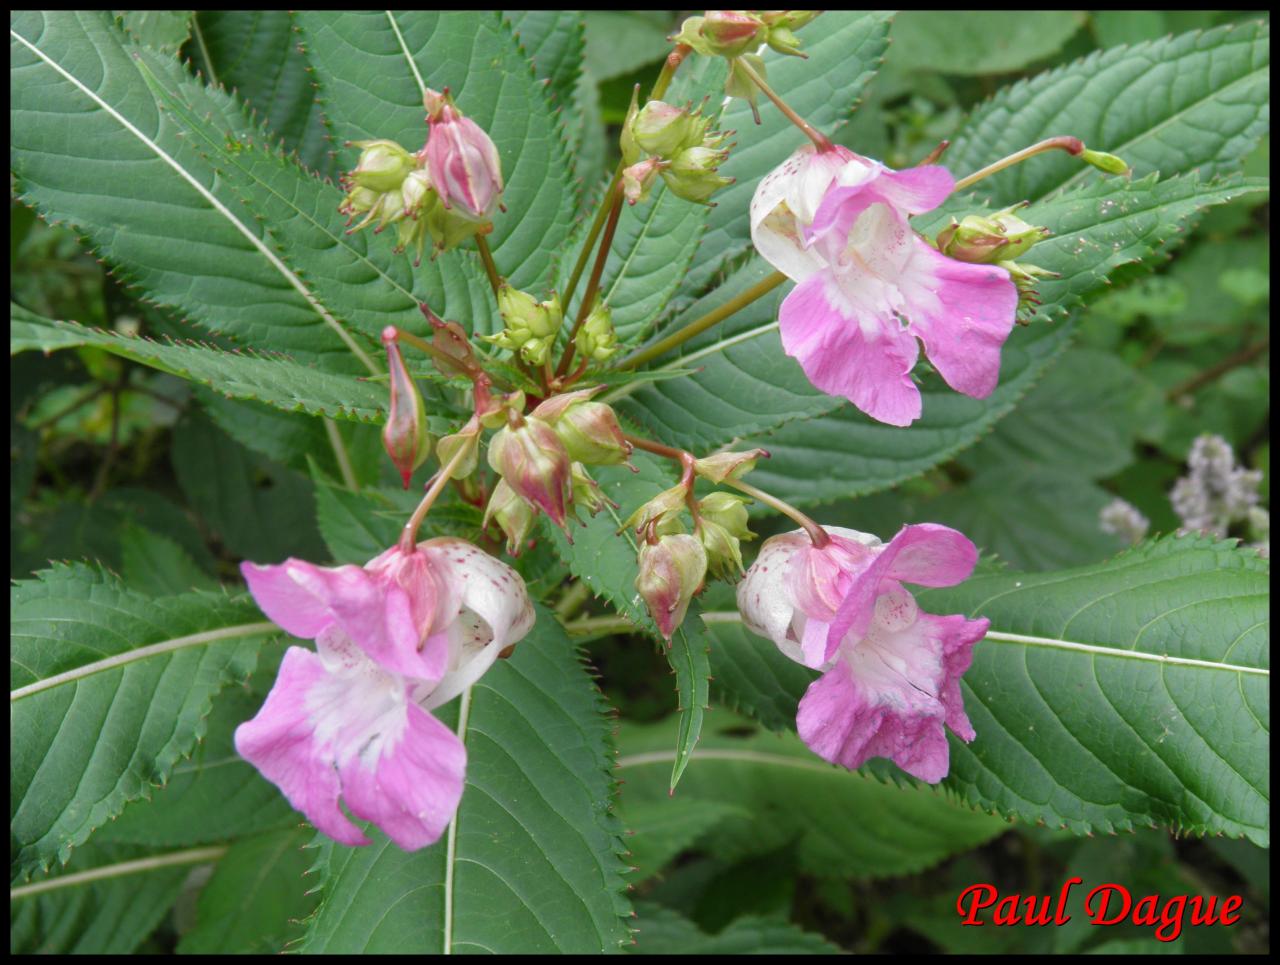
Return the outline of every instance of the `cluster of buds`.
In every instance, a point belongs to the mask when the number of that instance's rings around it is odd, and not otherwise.
[[[531,532],[538,511],[543,512],[568,534],[567,521],[570,510],[584,509],[592,516],[609,503],[586,469],[587,465],[613,465],[626,463],[631,451],[611,406],[591,399],[604,385],[549,397],[526,415],[521,413],[523,399],[500,410],[504,424],[489,443],[489,464],[502,478],[490,499],[484,522],[496,521],[506,536],[508,551],[516,556]]]
[[[640,109],[635,93],[623,129],[621,145],[624,165],[623,191],[630,205],[645,200],[659,175],[675,196],[695,203],[710,204],[709,199],[714,192],[732,183],[734,179],[718,175],[718,168],[728,157],[728,149],[724,144],[730,132],[711,131],[711,118],[689,108],[679,108],[661,101],[649,101]]]
[[[615,355],[619,348],[610,310],[598,292],[591,309],[575,337],[575,345],[579,355],[589,362],[602,363],[607,361]]]
[[[781,54],[805,57],[800,48],[800,42],[793,32],[813,20],[820,11],[707,11],[705,15],[687,18],[672,40],[706,56],[719,56],[728,59],[729,69],[725,90],[729,96],[747,99],[758,125],[760,121],[756,101],[759,88],[751,73],[763,80],[766,76],[764,61],[756,52],[763,44]]]
[[[995,264],[1008,272],[1018,292],[1018,322],[1026,324],[1040,302],[1036,286],[1040,278],[1057,278],[1061,275],[1036,266],[1015,261],[1052,233],[1047,227],[1031,225],[1014,214],[1029,203],[1023,202],[988,216],[970,215],[957,222],[954,218],[937,236],[935,244],[941,253],[957,260],[973,264]]]
[[[384,139],[352,142],[362,150],[356,167],[339,178],[346,194],[338,210],[348,216],[349,231],[357,231],[373,224],[377,233],[394,224],[397,231],[397,251],[413,249],[419,264],[427,236],[432,239],[434,252],[450,250],[471,237],[492,231],[491,217],[499,202],[502,186],[500,159],[490,137],[472,121],[461,115],[446,93],[428,91],[424,100],[431,129],[425,146],[415,155],[396,142]]]
[[[540,366],[548,360],[563,319],[563,312],[559,297],[553,292],[549,300],[539,301],[531,295],[504,283],[497,293],[499,311],[504,323],[504,329],[496,335],[481,337],[487,341],[514,352],[518,351],[524,362]]]
[[[635,586],[663,637],[669,641],[684,619],[693,596],[702,589],[709,570],[715,578],[732,579],[743,571],[740,541],[755,536],[748,530],[747,498],[718,490],[699,500],[693,493],[697,477],[715,483],[739,478],[753,468],[757,459],[768,454],[759,449],[747,452],[723,454],[696,460],[686,455],[684,476],[676,486],[661,492],[637,508],[623,526],[634,529],[641,540]],[[691,514],[694,532],[688,535],[682,520],[685,509]]]

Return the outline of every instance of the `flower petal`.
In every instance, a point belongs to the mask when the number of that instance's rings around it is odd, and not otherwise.
[[[340,769],[344,798],[353,815],[373,822],[404,850],[414,851],[437,841],[454,816],[463,791],[466,765],[466,749],[455,733],[416,704],[405,705],[406,720],[397,741],[384,743],[376,756],[357,754],[348,758]]]
[[[833,180],[840,175],[859,180],[866,178],[866,161],[844,148],[837,147],[834,151],[816,153],[813,145],[805,144],[761,180],[753,196],[750,208],[750,224],[753,243],[764,259],[793,280],[801,281],[822,268],[825,263],[817,253],[810,250],[802,235],[811,222]]]
[[[882,306],[852,306],[844,295],[849,286],[837,283],[831,269],[825,269],[798,285],[784,300],[779,313],[780,331],[785,352],[798,360],[810,381],[823,392],[845,397],[873,418],[892,425],[906,426],[921,414],[921,396],[909,374],[919,356],[915,341]]]
[[[961,615],[939,616],[922,612],[919,618],[931,626],[929,632],[942,641],[944,676],[939,696],[945,708],[945,724],[966,742],[973,740],[976,735],[964,709],[959,683],[962,676],[971,666],[974,645],[984,638],[991,622],[987,619],[969,620]]]
[[[302,560],[290,558],[281,564],[264,566],[244,561],[240,567],[249,589],[259,607],[267,617],[291,635],[306,639],[313,638],[334,621],[327,605],[327,594],[321,568]],[[363,572],[359,567],[350,566],[340,568],[349,579],[363,580]]]
[[[827,656],[829,660],[846,636],[863,637],[871,624],[875,606],[885,580],[897,580],[933,587],[954,585],[963,581],[970,575],[977,560],[977,549],[969,539],[954,529],[937,524],[926,523],[904,526],[884,548],[870,565],[850,583],[847,594],[832,622],[827,645]]]
[[[915,253],[900,282],[907,304],[905,312],[910,321],[910,331],[923,341],[928,358],[949,386],[973,398],[986,398],[996,387],[999,375],[1001,350],[1015,323],[1018,298],[1017,289],[1006,271],[993,265],[968,264],[943,255],[921,239],[915,237]]]
[[[914,215],[932,210],[940,205],[954,191],[955,179],[946,167],[939,165],[926,165],[894,171],[887,169],[875,180],[874,190],[889,203],[905,214]]]
[[[804,662],[798,643],[789,633],[796,607],[787,574],[791,556],[811,543],[802,530],[770,537],[761,547],[756,559],[737,588],[736,599],[745,626],[754,633],[771,639],[787,657],[797,662]]]
[[[809,747],[825,759],[855,770],[872,757],[888,757],[913,776],[933,784],[945,777],[949,767],[949,752],[943,727],[948,712],[941,695],[949,680],[944,663],[944,643],[935,621],[919,620],[897,633],[877,633],[851,647],[831,669],[809,687],[799,706],[796,729]]]
[[[332,679],[318,655],[299,647],[290,647],[286,652],[274,685],[258,714],[235,730],[235,744],[237,752],[280,788],[293,806],[306,815],[315,827],[335,840],[346,845],[361,845],[371,843],[345,816],[338,805],[340,782],[331,754],[326,754],[317,738],[315,719],[308,706],[308,696]]]

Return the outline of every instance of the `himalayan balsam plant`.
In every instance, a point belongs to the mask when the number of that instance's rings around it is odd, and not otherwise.
[[[851,514],[848,500],[920,477],[997,428],[1070,342],[1086,299],[1170,250],[1198,211],[1266,188],[1233,172],[1266,129],[1266,30],[1256,23],[1116,48],[1005,88],[913,157],[876,158],[844,124],[886,54],[890,17],[863,12],[707,11],[658,39],[660,62],[595,149],[577,14],[471,12],[282,14],[248,31],[243,64],[204,17],[17,12],[11,20],[11,161],[16,198],[46,221],[71,226],[133,296],[150,338],[11,308],[11,350],[112,355],[190,382],[191,406],[172,430],[180,484],[216,506],[253,451],[284,464],[301,489],[219,535],[236,568],[187,581],[180,547],[155,563],[159,587],[108,563],[51,561],[12,588],[11,861],[15,949],[133,950],[157,925],[189,869],[212,865],[179,932],[182,950],[598,952],[704,940],[678,894],[630,890],[706,834],[728,836],[759,807],[799,814],[823,800],[843,831],[800,846],[807,862],[872,879],[926,869],[1017,824],[1082,836],[1157,827],[1268,844],[1267,580],[1259,472],[1239,466],[1227,441],[1204,436],[1171,494],[1180,530],[1156,536],[1140,510],[1119,499],[1088,520],[1113,551],[1070,568],[1014,570],[993,556],[987,533],[928,510]],[[636,675],[668,663],[678,699],[668,727],[626,719]],[[81,880],[98,880],[95,907],[132,882],[115,925],[63,905]],[[830,950],[824,940],[781,921],[773,949]],[[628,55],[621,26],[591,38],[605,57]],[[292,96],[257,75],[299,69]],[[1046,540],[1047,518],[1019,524],[1024,542]]]

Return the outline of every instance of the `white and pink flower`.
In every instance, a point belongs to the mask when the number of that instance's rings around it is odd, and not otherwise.
[[[817,548],[802,530],[768,539],[738,589],[737,600],[746,627],[772,640],[788,658],[824,672],[807,690],[798,708],[797,731],[808,746],[825,759],[854,770],[873,757],[889,757],[908,773],[933,784],[947,775],[950,755],[943,725],[967,742],[976,736],[964,708],[958,681],[971,663],[973,645],[985,635],[990,621],[957,615],[939,616],[921,611],[903,582],[935,587],[958,584],[970,575],[978,557],[973,543],[955,530],[935,524],[906,525],[887,545],[869,534],[828,526],[829,543]]]
[[[921,415],[921,396],[910,374],[918,358],[918,338],[935,368],[952,388],[978,399],[991,394],[998,380],[1001,348],[1015,322],[1018,294],[1007,272],[995,266],[963,263],[941,254],[910,229],[908,217],[934,209],[953,192],[955,181],[944,167],[932,165],[897,171],[838,146],[822,151],[807,143],[760,182],[750,206],[751,232],[756,249],[773,266],[798,283],[782,304],[778,322],[785,352],[798,360],[812,384],[826,393],[843,396],[876,420],[905,427]]]
[[[339,807],[340,796],[353,816],[373,822],[404,850],[420,849],[437,840],[455,813],[465,783],[466,751],[458,736],[429,713],[476,682],[504,650],[530,630],[535,616],[522,579],[514,570],[463,540],[437,537],[406,551],[394,546],[364,566],[321,567],[292,558],[277,566],[241,565],[250,590],[264,613],[292,636],[316,639],[317,652],[290,646],[271,692],[256,716],[236,729],[235,747],[324,833],[347,846],[370,843]]]

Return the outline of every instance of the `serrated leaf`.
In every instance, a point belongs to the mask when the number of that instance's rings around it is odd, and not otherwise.
[[[707,729],[674,798],[732,806],[708,831],[703,840],[706,848],[719,858],[731,861],[773,851],[795,840],[802,869],[822,877],[876,878],[917,872],[1002,833],[1009,825],[1002,819],[974,811],[938,790],[925,787],[903,788],[833,766],[818,758],[795,735],[761,733],[740,719],[718,717]],[[673,720],[656,725],[624,725],[619,735],[619,769],[624,782],[619,813],[627,824],[633,804],[656,808],[668,799],[664,764],[674,756],[668,751]]]
[[[206,849],[190,856],[163,856],[157,867],[155,854],[144,848],[92,843],[77,849],[70,865],[36,877],[33,883],[11,891],[11,954],[129,954],[135,952],[165,916],[179,895],[180,884],[195,863],[214,859]],[[85,880],[73,877],[87,872],[99,876]]]
[[[640,505],[674,483],[655,456],[637,450],[630,459],[639,471],[634,473],[617,466],[593,467],[593,475],[605,496],[619,505],[618,511],[608,507],[580,527],[572,527],[573,543],[569,543],[564,533],[546,521],[542,526],[572,573],[656,642],[662,638],[634,584],[638,573],[638,546],[631,531],[620,532],[624,520]],[[707,640],[697,600],[692,602],[683,623],[676,631],[664,652],[676,676],[676,688],[681,714],[670,784],[674,789],[698,740],[709,695],[709,666]]]
[[[207,81],[235,91],[262,119],[268,128],[311,170],[331,179],[337,175],[335,148],[321,118],[307,59],[300,49],[290,14],[284,10],[260,10],[234,11],[203,10],[196,13],[192,26],[194,42],[190,49]]]
[[[745,916],[734,921],[721,931],[713,935],[702,932],[696,924],[673,910],[652,902],[638,902],[637,907],[637,937],[635,947],[628,950],[633,954],[730,955],[757,954],[789,955],[794,954],[839,954],[841,950],[816,933],[808,932],[784,920],[758,916]]]
[[[170,344],[107,333],[70,322],[42,318],[11,303],[10,354],[36,350],[47,353],[90,344],[131,360],[210,387],[231,397],[259,401],[283,410],[372,422],[385,418],[386,391],[378,385],[301,366],[287,360],[262,356],[233,354],[210,347],[191,344]]]
[[[12,877],[25,876],[67,857],[95,829],[120,813],[127,802],[148,794],[151,783],[163,783],[203,733],[211,699],[225,684],[243,677],[253,668],[262,639],[275,631],[246,603],[213,593],[153,598],[134,593],[100,570],[78,565],[56,567],[11,588],[11,714],[13,758],[11,772]]]
[[[1166,178],[1198,169],[1205,179],[1235,171],[1269,125],[1269,24],[1263,21],[1231,25],[1103,51],[1005,88],[974,112],[944,159],[948,167],[962,176],[1049,136],[1070,135],[1082,139],[1089,147],[1122,156],[1140,178],[1156,171]],[[981,182],[976,191],[999,206],[1042,197],[1101,178],[1097,171],[1066,155],[1038,157]]]
[[[191,590],[215,590],[219,584],[201,569],[181,546],[169,538],[152,532],[142,527],[126,522],[121,531],[122,574],[127,585],[140,592],[151,595],[179,594]]]
[[[502,160],[506,212],[497,214],[489,241],[498,268],[516,288],[533,288],[546,281],[551,264],[568,233],[575,204],[570,182],[571,168],[548,98],[502,16],[494,11],[426,11],[408,12],[304,12],[296,15],[320,91],[323,110],[338,142],[377,138],[393,139],[414,151],[427,139],[422,100],[424,88],[450,89],[462,111],[491,136]]]
[[[196,926],[181,937],[177,947],[178,954],[223,954],[278,953],[303,933],[299,922],[312,913],[319,899],[309,894],[306,875],[313,858],[301,849],[313,835],[298,828],[262,834],[236,842],[219,861],[212,876],[199,893]]]
[[[951,773],[944,783],[972,804],[1029,821],[1067,827],[1078,833],[1161,825],[1189,833],[1245,836],[1265,847],[1269,839],[1268,564],[1253,551],[1203,537],[1171,537],[1143,544],[1107,562],[1047,574],[999,573],[975,577],[958,587],[917,593],[922,609],[936,613],[958,612],[991,619],[989,637],[975,648],[973,666],[962,680],[965,708],[979,736],[970,745],[951,738]],[[718,637],[728,612],[709,623],[719,651],[732,641]],[[774,647],[771,642],[754,636],[733,642],[759,649]],[[749,694],[738,693],[740,706],[749,710]]]
[[[574,647],[549,611],[539,608],[535,627],[509,660],[499,661],[472,689],[462,731],[468,752],[467,785],[448,837],[416,853],[404,854],[377,831],[372,847],[348,848],[325,841],[319,847],[321,904],[299,949],[306,952],[429,953],[469,951],[596,953],[615,950],[630,936],[620,917],[628,910],[623,896],[620,826],[609,810],[611,780],[604,704],[584,670]],[[456,703],[441,711],[441,720],[456,727]]]
[[[126,47],[104,13],[16,12],[11,21],[13,167],[18,195],[53,221],[67,220],[84,232],[101,255],[122,268],[126,281],[144,289],[151,298],[216,331],[226,331],[261,347],[282,351],[337,371],[362,372],[375,367],[369,357],[370,343],[352,335],[279,253],[270,229],[257,222],[215,168],[157,102],[151,85],[164,76],[174,85],[200,89],[174,60],[146,49]],[[240,114],[229,99],[210,94],[206,102]],[[86,49],[96,52],[91,60],[80,56]],[[235,123],[251,127],[241,113]]]
[[[1026,10],[1013,17],[1002,11],[949,11],[941,17],[937,11],[909,10],[899,14],[892,25],[893,63],[899,67],[916,70],[930,70],[959,75],[985,75],[1011,72],[1025,67],[1058,51],[1083,25],[1087,16],[1082,11]]]
[[[192,11],[133,10],[116,12],[117,19],[125,31],[138,43],[166,54],[176,54],[191,34]]]
[[[188,847],[229,841],[247,835],[298,827],[304,820],[271,783],[237,753],[234,746],[235,727],[253,717],[272,681],[272,665],[278,661],[283,648],[272,648],[262,656],[265,665],[253,672],[254,693],[247,688],[228,688],[217,696],[204,735],[188,759],[175,765],[164,788],[154,789],[148,799],[131,801],[117,819],[94,833],[93,842],[144,845],[153,849]]]

